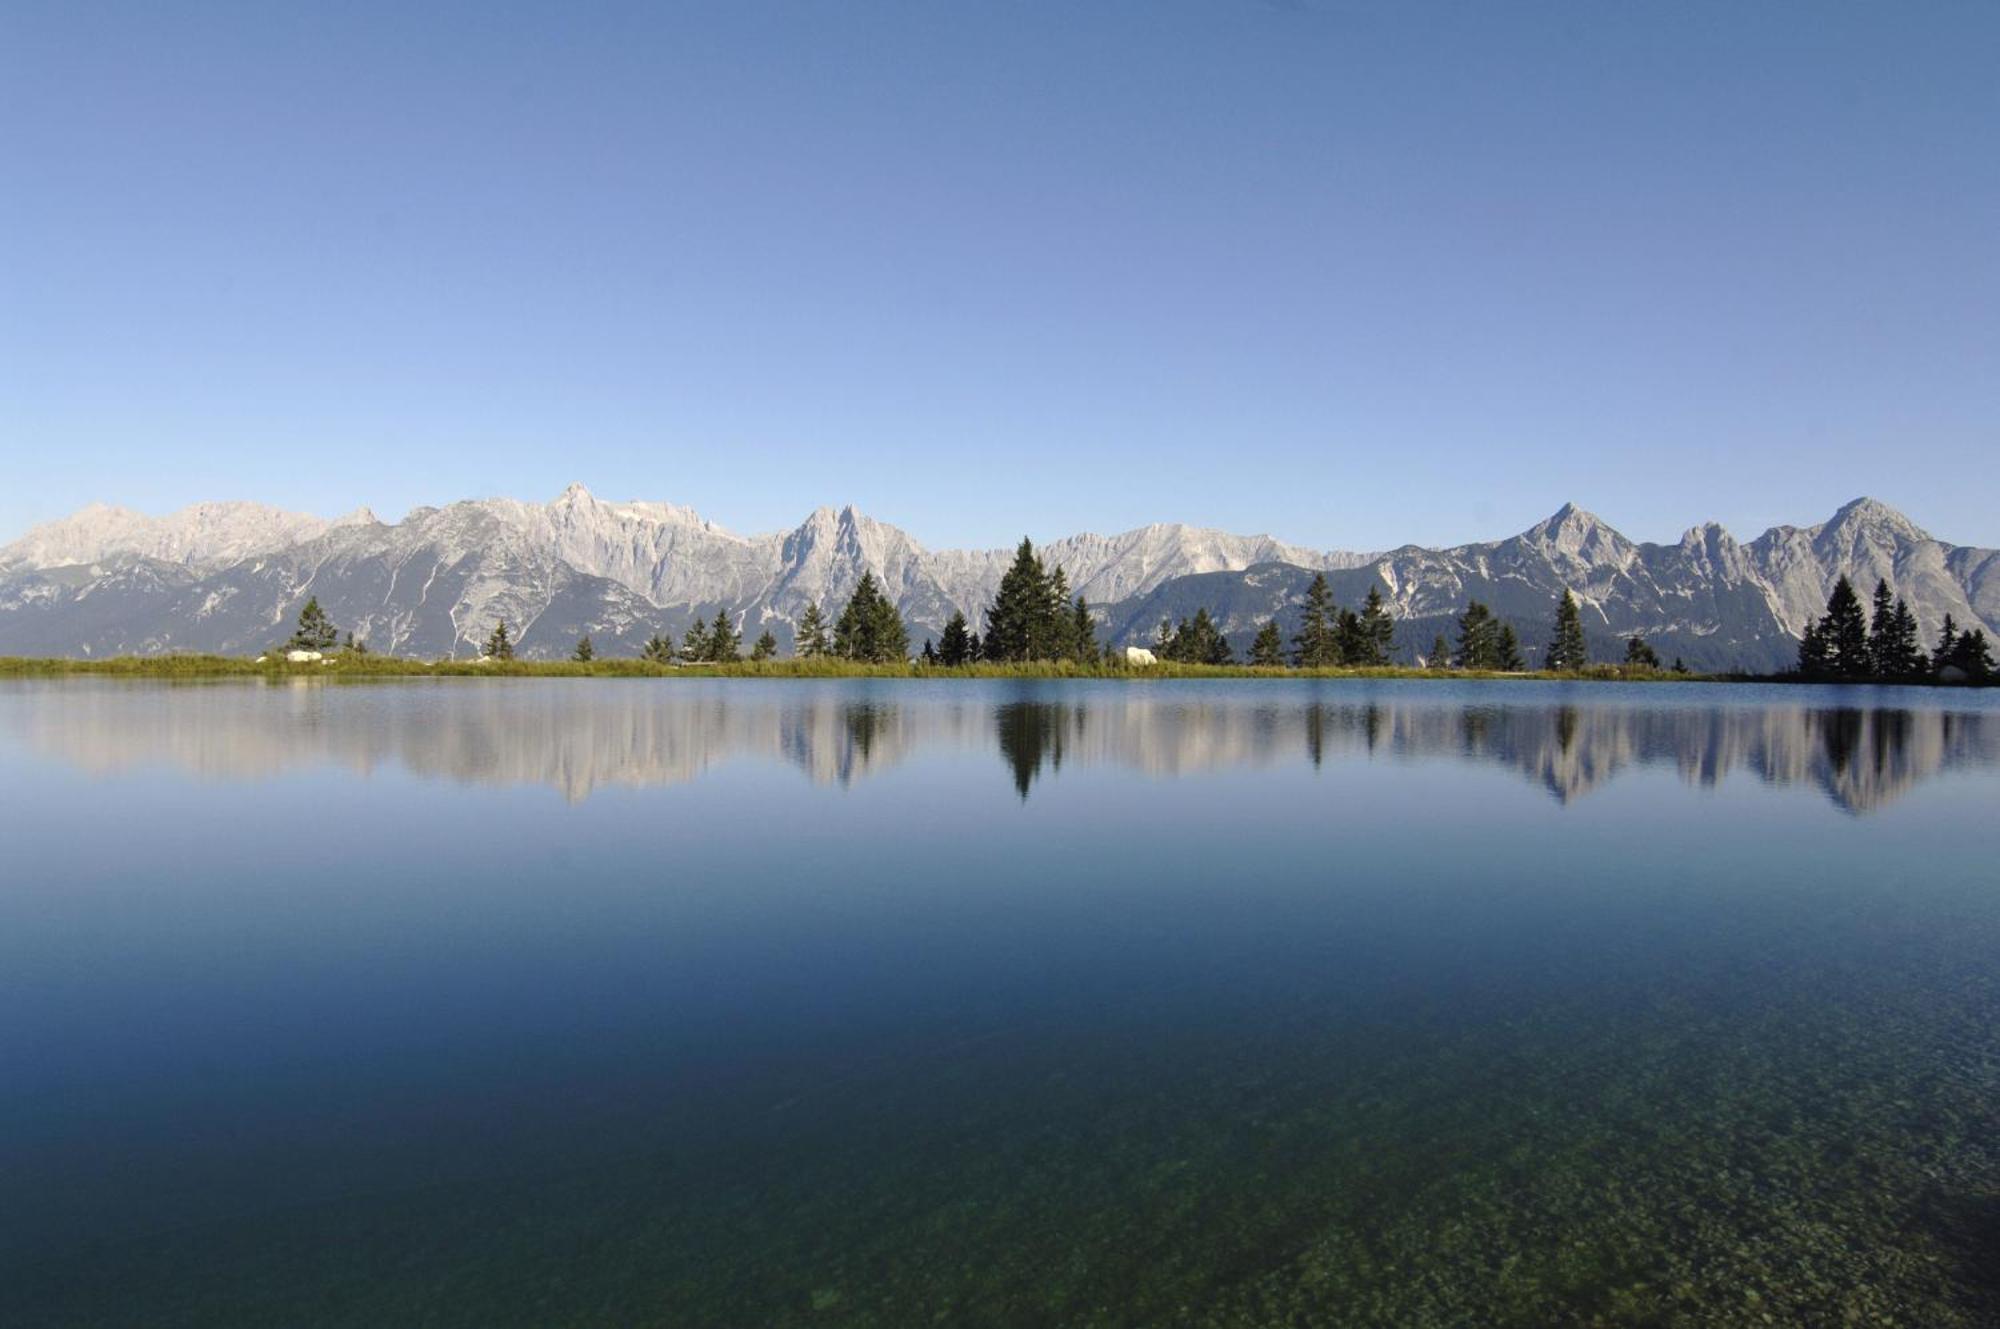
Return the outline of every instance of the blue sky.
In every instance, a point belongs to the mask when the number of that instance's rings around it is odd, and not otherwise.
[[[0,20],[0,539],[96,498],[159,511],[202,498],[243,497],[328,513],[501,493],[541,499],[580,479],[601,495],[682,501],[741,531],[788,527],[818,503],[853,503],[931,543],[989,545],[1175,519],[1347,548],[1503,536],[1575,499],[1637,538],[1664,539],[1710,517],[1747,536],[1871,492],[1950,540],[2000,544],[2000,5],[1841,4],[997,3],[486,4],[9,4]]]

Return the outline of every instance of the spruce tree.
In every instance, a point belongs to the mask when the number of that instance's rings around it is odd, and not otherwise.
[[[818,603],[810,603],[801,615],[795,630],[795,654],[802,658],[813,658],[827,655],[830,650],[825,619]]]
[[[1904,599],[1899,596],[1894,603],[1889,651],[1893,677],[1910,678],[1919,676],[1925,669],[1927,661],[1920,643],[1918,625],[1915,616]]]
[[[573,662],[586,663],[591,662],[594,658],[594,647],[589,636],[586,634],[581,636],[573,650],[572,657]]]
[[[1872,672],[1880,678],[1894,675],[1894,609],[1892,597],[1886,579],[1879,579],[1874,592],[1868,639]]]
[[[984,645],[979,633],[972,633],[969,638],[968,645],[967,663],[976,662],[984,658]]]
[[[1175,629],[1168,619],[1163,618],[1160,623],[1152,649],[1158,659],[1165,660],[1173,658],[1171,654]]]
[[[1435,635],[1431,649],[1426,661],[1427,668],[1434,670],[1442,670],[1450,667],[1450,650],[1445,636],[1441,633]]]
[[[1389,664],[1393,647],[1394,621],[1386,606],[1379,588],[1371,585],[1359,617],[1359,657],[1351,662],[1370,667],[1382,667]]]
[[[707,636],[705,660],[717,663],[736,663],[740,661],[741,634],[727,610],[719,609]]]
[[[920,656],[921,662],[927,666],[935,666],[938,662],[938,656],[931,639],[926,637]]]
[[[1544,667],[1550,671],[1565,672],[1579,670],[1588,663],[1587,650],[1578,606],[1569,589],[1565,588],[1557,607],[1551,641],[1544,655]]]
[[[1831,672],[1831,664],[1827,641],[1819,619],[1812,619],[1807,622],[1799,644],[1798,659],[1798,673],[1807,678],[1823,678]]]
[[[1003,575],[994,600],[986,615],[985,652],[988,659],[1006,662],[1048,658],[1054,621],[1050,603],[1050,579],[1030,540],[1024,537],[1007,572]]]
[[[942,666],[956,668],[970,663],[973,657],[973,645],[966,618],[962,611],[954,611],[941,636],[937,652],[937,660]]]
[[[1075,623],[1066,572],[1058,566],[1048,576],[1045,583],[1043,614],[1040,636],[1042,643],[1041,654],[1034,658],[1059,659],[1078,659],[1082,647],[1074,632]]]
[[[1343,666],[1350,666],[1358,664],[1366,651],[1363,629],[1359,617],[1354,611],[1342,609],[1337,612],[1334,633],[1337,663]]]
[[[843,658],[872,663],[903,662],[908,656],[907,630],[893,604],[881,592],[872,572],[865,572],[834,626],[833,652]]]
[[[1098,649],[1098,621],[1090,615],[1090,606],[1083,596],[1076,596],[1076,606],[1070,610],[1070,652],[1079,664],[1094,664],[1104,657],[1104,650]]]
[[[333,649],[338,640],[338,631],[315,597],[308,598],[300,613],[295,631],[284,649],[327,652]]]
[[[489,659],[505,661],[514,659],[514,647],[510,638],[506,622],[503,617],[498,622],[486,641],[483,654]]]
[[[1249,662],[1253,666],[1267,668],[1283,667],[1284,662],[1284,642],[1276,620],[1268,620],[1259,631],[1251,647]]]
[[[1949,663],[1963,671],[1970,682],[1986,682],[1994,676],[1995,668],[1986,635],[1982,628],[1975,628],[1958,636]]]
[[[1494,648],[1492,669],[1502,672],[1522,672],[1526,667],[1517,634],[1512,624],[1504,621],[1499,624],[1498,632]]]
[[[1938,644],[1930,658],[1930,670],[1935,673],[1951,661],[1956,644],[1958,635],[1954,617],[1948,612],[1944,619]]]
[[[700,617],[696,617],[685,632],[681,648],[681,658],[688,663],[698,663],[708,659],[709,641],[706,623]]]
[[[1489,670],[1495,667],[1499,637],[1498,627],[1489,609],[1481,602],[1472,599],[1458,620],[1458,645],[1456,661],[1457,668],[1471,670]]]
[[[670,639],[656,632],[650,636],[642,649],[641,658],[645,662],[658,665],[673,663],[675,653],[673,645]]]
[[[777,642],[772,632],[767,628],[760,635],[754,644],[749,658],[755,662],[770,660],[776,655]]]
[[[1629,668],[1659,669],[1660,659],[1655,649],[1641,635],[1635,634],[1627,638],[1624,663]]]
[[[1874,668],[1864,609],[1857,594],[1845,575],[1838,579],[1829,597],[1826,615],[1821,620],[1820,631],[1826,653],[1827,672],[1837,678],[1852,680],[1869,678]]]
[[[1308,587],[1302,607],[1298,633],[1294,637],[1294,653],[1297,664],[1304,668],[1322,668],[1339,663],[1339,653],[1336,638],[1336,612],[1330,588],[1324,573],[1315,574]]]

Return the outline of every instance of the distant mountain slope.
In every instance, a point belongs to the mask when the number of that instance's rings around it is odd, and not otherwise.
[[[245,503],[202,504],[159,519],[96,504],[0,549],[0,654],[98,654],[184,650],[254,653],[284,638],[305,596],[316,595],[337,623],[379,649],[427,656],[470,655],[503,617],[527,656],[561,656],[586,631],[604,653],[633,653],[653,632],[679,633],[722,608],[742,617],[746,637],[769,628],[783,645],[809,603],[835,612],[865,571],[875,573],[911,624],[916,644],[961,609],[977,624],[1013,551],[927,550],[901,530],[849,509],[820,508],[792,531],[746,538],[671,503],[609,503],[574,485],[546,505],[490,498],[416,510],[392,524],[363,511],[332,521]],[[1378,554],[1312,551],[1273,540],[1171,524],[1056,540],[1041,550],[1094,605],[1114,642],[1149,640],[1159,621],[1209,607],[1240,648],[1267,616],[1290,628],[1307,580],[1325,570],[1341,603],[1353,605],[1379,584],[1398,618],[1397,654],[1411,660],[1475,597],[1518,626],[1533,658],[1555,599],[1566,586],[1580,597],[1595,653],[1616,655],[1619,638],[1637,631],[1697,667],[1773,668],[1791,660],[1797,634],[1843,572],[1866,590],[1880,577],[1911,599],[1928,637],[1946,614],[2000,630],[2000,554],[1941,543],[1883,504],[1861,498],[1818,527],[1777,527],[1745,546],[1715,525],[1693,528],[1675,545],[1636,544],[1574,505],[1510,539],[1437,550],[1409,546]]]

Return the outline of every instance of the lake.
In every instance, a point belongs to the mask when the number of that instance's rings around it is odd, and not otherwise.
[[[164,685],[89,679],[0,683],[0,1322],[21,1326],[2000,1324],[2000,694],[1921,689],[1376,681],[950,682],[670,679]]]

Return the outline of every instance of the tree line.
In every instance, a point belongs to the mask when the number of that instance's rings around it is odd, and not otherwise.
[[[1983,627],[1961,632],[1951,614],[1945,616],[1939,640],[1929,652],[1924,651],[1916,618],[1902,597],[1892,595],[1885,579],[1878,580],[1870,615],[1848,578],[1842,575],[1829,595],[1825,615],[1809,622],[1799,644],[1797,673],[1804,678],[1822,681],[1871,682],[1989,681],[1995,677],[1995,661]]]

